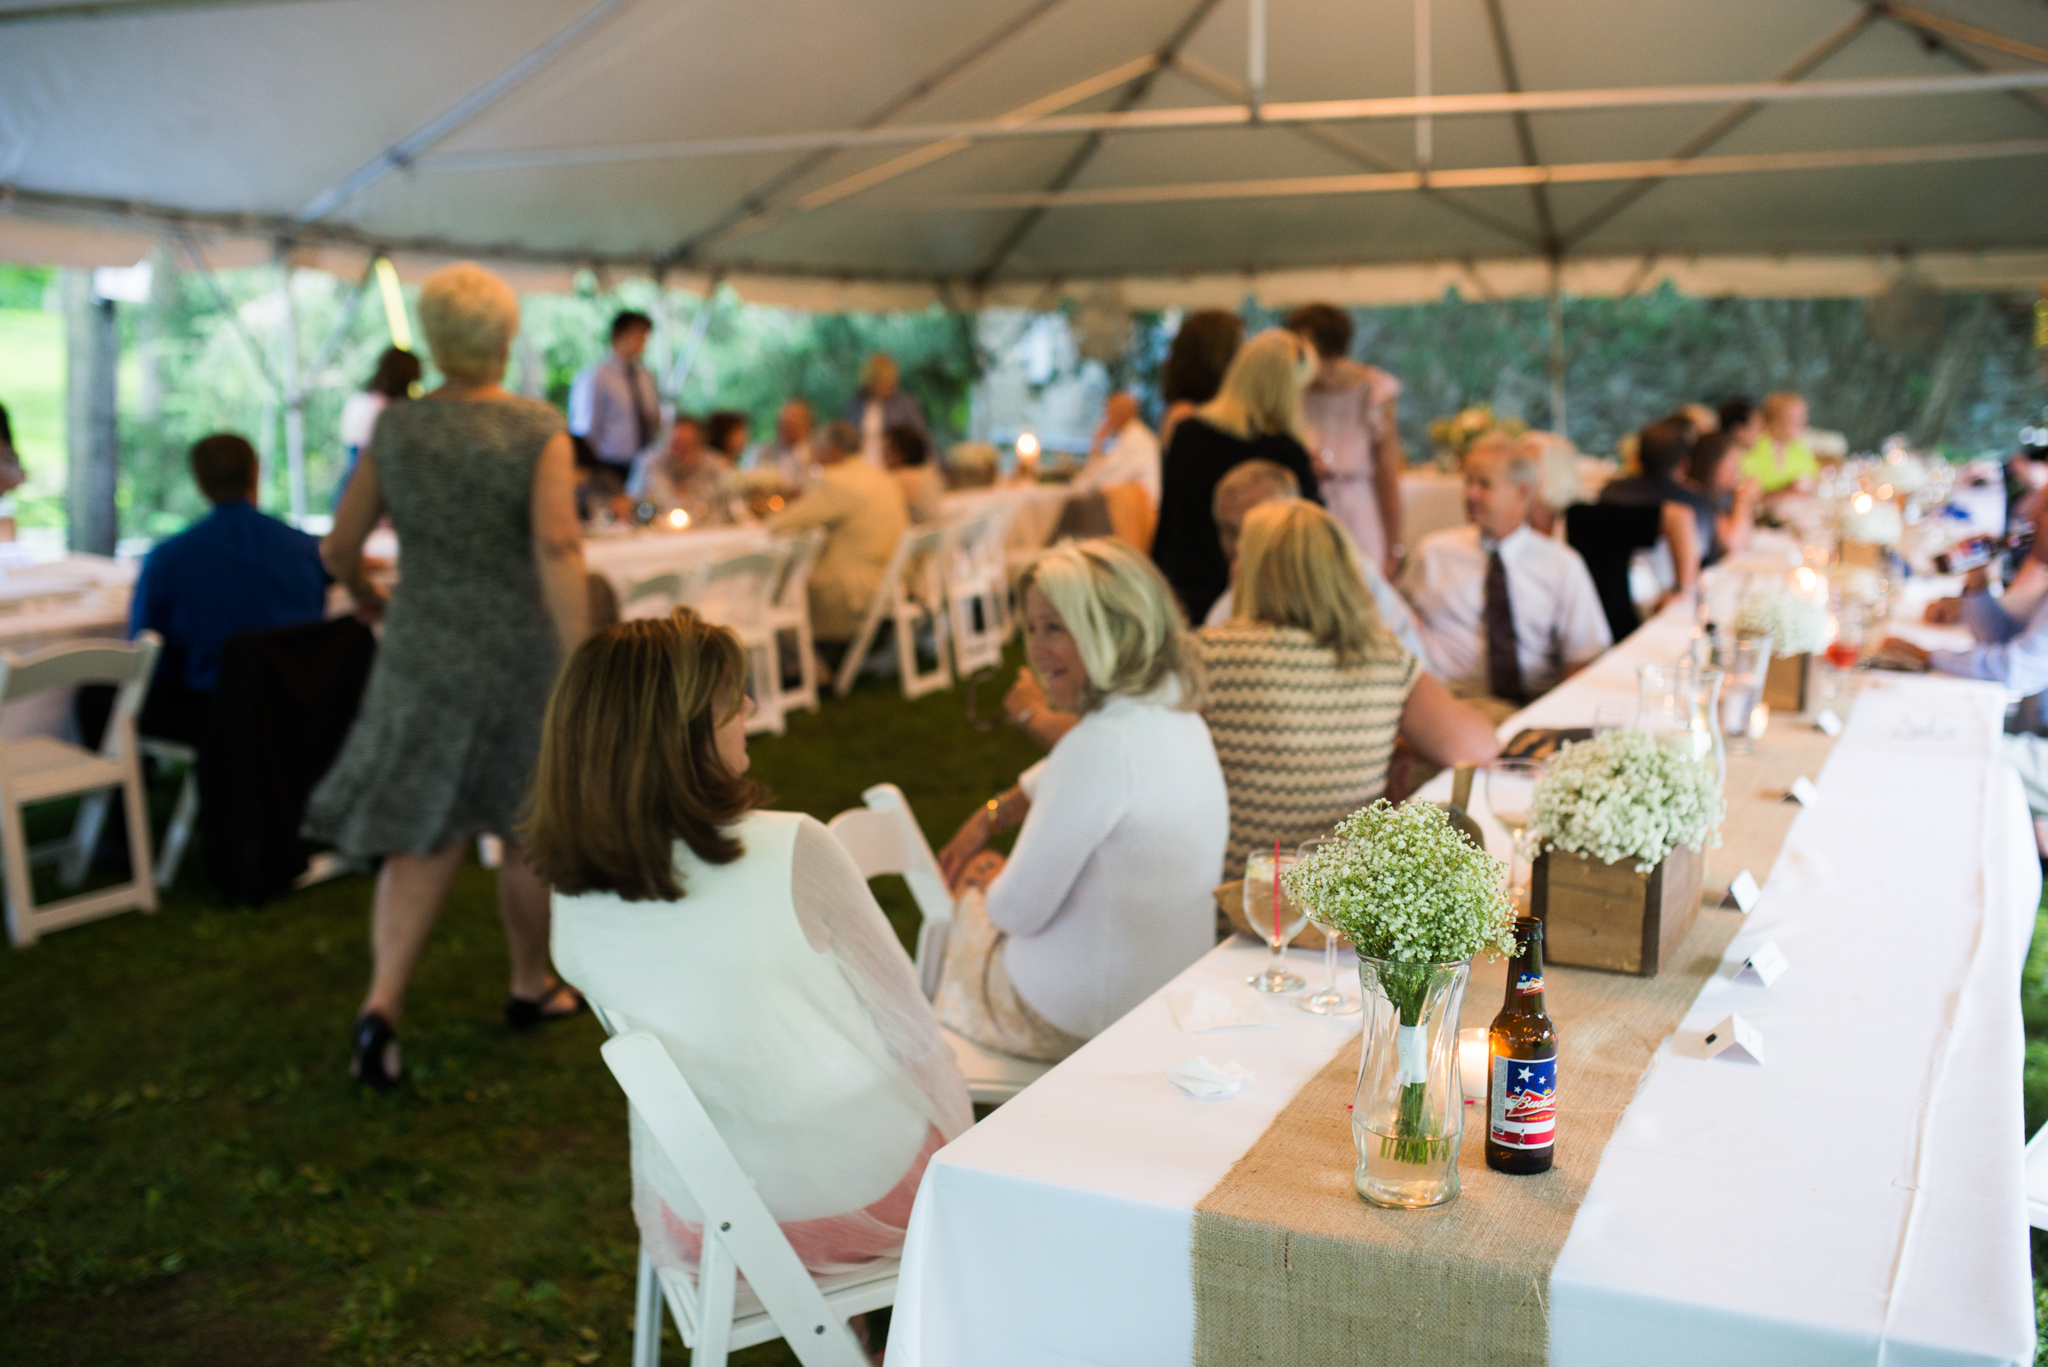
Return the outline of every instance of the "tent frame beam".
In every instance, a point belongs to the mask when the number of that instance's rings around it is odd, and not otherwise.
[[[714,245],[736,227],[771,210],[775,198],[824,165],[838,148],[823,146],[807,149],[811,153],[762,182],[706,225],[659,254],[654,262],[657,280],[668,270],[692,264],[706,247]],[[1034,0],[1025,9],[939,65],[871,113],[860,127],[864,130],[876,130],[981,59],[993,53],[1065,0]],[[943,138],[911,139],[898,141],[939,141]],[[424,170],[431,162],[421,162]]]
[[[2048,156],[2048,138],[1987,142],[1612,162],[1486,167],[1434,172],[1418,171],[1319,176],[963,195],[892,207],[892,212],[1041,209],[1192,202],[1233,199],[1314,197],[1418,191],[1429,187],[1486,188],[1675,178],[1777,171],[1808,171]]]
[[[1499,0],[1485,0],[1485,8],[1494,51],[1500,70],[1504,91],[1518,94],[1522,89],[1504,14]],[[1530,186],[1533,205],[1544,254],[1554,262],[1561,256],[1562,248],[1547,188],[1541,183]],[[1518,112],[1511,116],[1518,146],[1524,166],[1536,166],[1542,164],[1536,145],[1531,120],[1526,112]]]
[[[1258,122],[1264,126],[1625,110],[1692,105],[1736,105],[1743,118],[1764,105],[1829,100],[1934,97],[2048,89],[2048,69],[1913,77],[1852,78],[1824,81],[1776,80],[1761,82],[1264,103]],[[1253,123],[1249,104],[1056,115],[1027,122],[987,119],[947,123],[895,124],[832,131],[758,135],[703,140],[420,156],[412,165],[420,172],[450,173],[797,152],[817,153],[964,139],[972,141],[1135,132],[1166,132],[1241,127]],[[1829,40],[1829,53],[1872,21],[1868,11],[1861,11]]]
[[[313,196],[295,215],[300,222],[312,222],[326,217],[396,170],[412,165],[422,152],[453,134],[534,76],[635,0],[599,0],[539,46],[407,136],[392,144],[344,179]]]

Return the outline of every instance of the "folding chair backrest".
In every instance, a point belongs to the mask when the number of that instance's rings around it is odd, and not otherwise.
[[[940,556],[946,543],[946,527],[942,524],[931,524],[924,527],[907,530],[899,547],[902,560],[897,580],[898,594],[936,612],[943,602]]]
[[[772,601],[777,608],[796,608],[804,605],[809,580],[824,546],[826,535],[822,528],[810,528],[782,542],[786,552],[786,560]]]
[[[834,817],[827,827],[854,859],[864,878],[903,876],[922,915],[915,959],[921,984],[928,998],[935,993],[954,904],[939,865],[899,786],[886,782],[864,791],[865,807],[846,810]]]
[[[23,656],[0,650],[0,703],[12,702],[47,690],[92,685],[113,685],[117,689],[110,720],[133,720],[141,708],[162,642],[155,632],[143,632],[132,642],[99,641],[61,644]],[[121,726],[109,724],[100,750],[112,757],[119,754]]]
[[[755,551],[738,554],[713,563],[703,571],[700,587],[694,597],[694,605],[707,620],[733,627],[752,627],[765,622],[782,566],[783,554],[779,551]]]
[[[704,1216],[703,1244],[705,1265],[712,1265],[714,1241],[730,1256],[805,1367],[866,1367],[867,1359],[843,1320],[834,1313],[661,1041],[647,1032],[629,1031],[607,1041],[601,1052],[629,1101],[688,1188]]]
[[[676,608],[693,602],[696,575],[673,572],[664,572],[633,581],[628,587],[619,610],[621,621],[666,616]]]

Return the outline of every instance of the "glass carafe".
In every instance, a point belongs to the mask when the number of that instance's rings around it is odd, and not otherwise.
[[[1720,721],[1720,692],[1724,676],[1722,669],[1697,667],[1688,658],[1679,662],[1673,673],[1672,703],[1679,723],[1667,740],[1682,752],[1708,766],[1717,783],[1726,783],[1726,748]]]

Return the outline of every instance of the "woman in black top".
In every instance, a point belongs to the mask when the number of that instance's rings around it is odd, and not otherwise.
[[[1216,397],[1178,425],[1164,457],[1162,497],[1152,557],[1173,588],[1189,620],[1198,624],[1229,583],[1229,566],[1220,546],[1212,509],[1217,482],[1234,466],[1249,459],[1269,459],[1294,473],[1303,497],[1322,502],[1313,464],[1299,435],[1299,394],[1316,361],[1296,335],[1274,328],[1250,340],[1234,358]]]
[[[1666,536],[1669,541],[1679,590],[1688,589],[1714,542],[1716,507],[1712,496],[1679,480],[1692,445],[1692,427],[1688,418],[1673,415],[1643,429],[1638,438],[1639,475],[1612,481],[1601,490],[1600,503],[1627,506],[1664,506],[1666,510]]]

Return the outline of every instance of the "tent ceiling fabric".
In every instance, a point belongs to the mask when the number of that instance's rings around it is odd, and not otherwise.
[[[1435,298],[1448,286],[1498,295],[1625,292],[1668,279],[1691,291],[1760,294],[1868,293],[1889,283],[1909,254],[1920,277],[1957,289],[2039,284],[2048,260],[2048,5],[2038,0],[1735,0],[1679,6],[1596,0],[1266,0],[1266,124],[1243,122],[1252,0],[749,0],[110,0],[92,5],[0,0],[0,259],[123,264],[172,226],[212,265],[265,261],[287,239],[298,260],[352,274],[378,249],[413,277],[462,254],[499,263],[526,289],[563,288],[583,265],[699,289],[716,276],[757,301],[830,309],[1036,301],[1111,288],[1132,306],[1326,297],[1365,303]],[[1523,92],[1627,91],[1613,107],[1435,114],[1425,175],[1413,116],[1299,122],[1297,104],[1414,96],[1417,15],[1428,15],[1432,96],[1500,95],[1509,61]],[[1782,81],[1797,85],[1758,105],[1668,88]],[[1139,120],[1207,120],[1185,128],[1098,128],[1115,111]],[[889,130],[968,125],[952,139]],[[1882,95],[1839,83],[1888,82]]]

